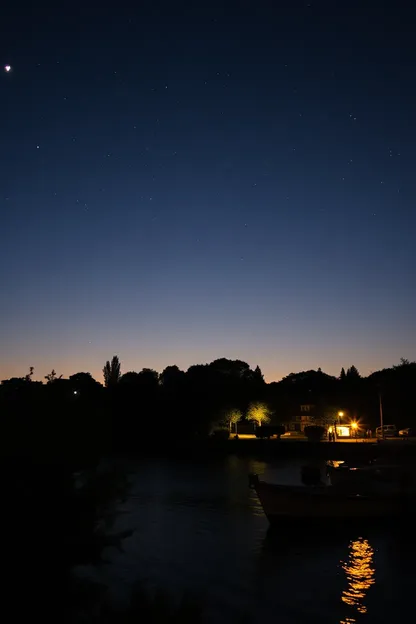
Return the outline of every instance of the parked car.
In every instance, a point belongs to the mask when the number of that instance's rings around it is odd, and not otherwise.
[[[395,425],[384,425],[383,427],[379,426],[376,430],[376,437],[379,438],[393,437],[397,436],[397,429]]]
[[[416,429],[409,427],[398,431],[400,432],[399,433],[399,436],[406,437],[412,437],[416,436]]]
[[[288,431],[281,436],[283,438],[305,439],[304,438],[306,437],[304,433],[300,431]]]

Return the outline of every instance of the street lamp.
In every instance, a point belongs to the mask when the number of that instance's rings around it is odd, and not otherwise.
[[[339,411],[338,414],[339,420],[339,424],[341,424],[341,419],[344,415],[344,412],[343,411]]]
[[[358,426],[357,422],[354,421],[351,423],[351,427],[353,431],[354,435],[355,438],[357,436],[357,432]]]

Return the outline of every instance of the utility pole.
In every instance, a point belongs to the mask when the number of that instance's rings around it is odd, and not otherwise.
[[[383,411],[382,402],[381,391],[379,391],[379,409],[380,421],[381,433],[382,439],[384,439],[384,435],[383,418]]]

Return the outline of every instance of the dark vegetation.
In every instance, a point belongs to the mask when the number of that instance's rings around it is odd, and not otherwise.
[[[171,365],[160,374],[150,369],[122,374],[117,357],[104,366],[104,387],[87,373],[78,373],[65,380],[53,370],[47,375],[44,383],[33,381],[33,368],[24,376],[3,381],[0,387],[1,430],[0,441],[2,500],[1,526],[3,565],[6,575],[3,604],[5,614],[11,609],[15,620],[40,617],[44,620],[80,622],[172,622],[201,621],[202,615],[190,601],[176,607],[168,598],[135,591],[128,613],[113,613],[102,588],[74,581],[73,570],[80,564],[98,565],[108,545],[121,547],[125,536],[112,533],[111,520],[115,504],[125,493],[127,484],[114,468],[106,468],[102,458],[133,453],[158,453],[170,449],[177,453],[204,444],[210,453],[217,445],[240,444],[237,440],[226,441],[229,432],[257,425],[260,431],[281,435],[282,425],[299,413],[300,404],[315,404],[317,417],[331,421],[338,410],[374,429],[378,423],[379,393],[383,401],[385,422],[400,426],[416,426],[413,393],[416,386],[416,364],[404,360],[398,365],[362,378],[353,366],[336,378],[317,370],[293,374],[276,383],[266,384],[259,368],[252,370],[245,362],[220,359],[206,365],[195,365],[184,372]],[[254,444],[270,444],[267,440],[253,440]]]
[[[265,425],[256,428],[255,434],[257,438],[265,439],[264,438],[269,439],[274,436],[279,439],[286,431],[285,425]]]
[[[325,429],[323,426],[315,425],[306,426],[304,432],[309,441],[316,442],[318,442],[323,439],[323,438],[325,434]]]
[[[206,365],[193,365],[185,372],[174,366],[169,366],[161,373],[146,368],[139,372],[121,372],[119,358],[115,357],[104,366],[104,385],[93,379],[90,374],[81,372],[64,379],[54,371],[46,376],[46,383],[33,381],[33,368],[26,376],[4,380],[0,387],[0,400],[2,436],[0,442],[6,454],[29,456],[33,454],[47,455],[53,451],[61,456],[77,447],[77,456],[90,460],[96,453],[137,452],[153,443],[159,448],[165,443],[202,440],[216,430],[243,431],[254,432],[255,427],[284,425],[299,414],[300,404],[315,405],[312,418],[332,424],[339,410],[344,411],[346,423],[353,418],[374,431],[379,422],[379,395],[383,401],[384,423],[395,423],[398,428],[416,425],[413,390],[416,385],[416,363],[403,360],[399,365],[373,373],[364,379],[352,365],[337,378],[326,374],[319,369],[289,375],[279,382],[266,383],[259,367],[253,370],[244,362],[220,359]]]

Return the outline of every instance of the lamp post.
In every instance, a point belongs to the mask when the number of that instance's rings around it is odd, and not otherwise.
[[[341,425],[341,419],[344,415],[344,413],[343,411],[339,411],[338,414],[338,425]],[[337,437],[338,437],[338,431],[336,426],[336,422],[334,419],[334,431]]]

